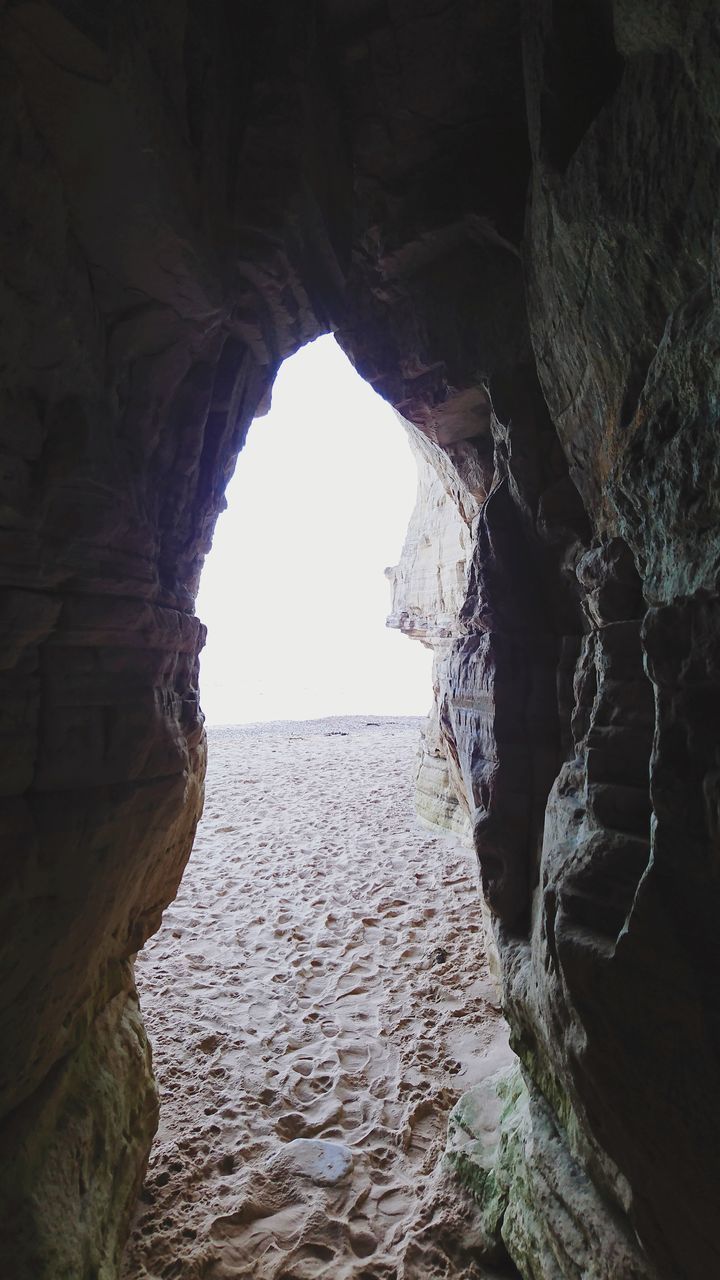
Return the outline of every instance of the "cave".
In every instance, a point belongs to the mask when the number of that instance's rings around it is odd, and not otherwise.
[[[424,644],[409,644],[398,627],[387,628],[390,565],[399,559],[418,494],[418,465],[408,438],[411,428],[403,426],[392,408],[362,380],[330,334],[304,346],[284,363],[274,383],[269,413],[252,424],[225,495],[227,504],[215,528],[211,553],[205,560],[195,609],[208,630],[200,661],[201,703],[207,726],[309,720],[330,716],[425,716],[431,701],[432,654]]]
[[[698,1280],[717,1273],[718,1023],[718,705],[720,698],[717,295],[718,9],[710,0],[599,0],[581,9],[559,0],[264,0],[143,0],[7,0],[2,7],[2,360],[2,863],[0,1272],[15,1280],[114,1280],[158,1117],[150,1054],[134,991],[132,963],[177,892],[201,811],[206,748],[197,682],[203,627],[193,610],[201,569],[245,431],[266,403],[281,360],[318,334],[333,332],[359,372],[408,422],[449,513],[469,538],[469,573],[453,619],[427,619],[398,601],[398,626],[439,626],[434,699],[418,781],[418,808],[427,821],[464,832],[477,853],[488,929],[517,1065],[502,1083],[502,1125],[493,1159],[464,1174],[473,1192],[479,1269],[502,1253],[525,1280]]]

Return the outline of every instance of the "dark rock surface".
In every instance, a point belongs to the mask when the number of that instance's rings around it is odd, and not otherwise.
[[[717,221],[720,21],[712,0],[543,1],[521,7],[503,0],[226,3],[8,1],[0,6],[0,315],[0,561],[2,576],[2,885],[0,1065],[2,1272],[22,1278],[111,1275],[153,1127],[154,1094],[127,961],[154,929],[179,883],[201,807],[205,749],[196,678],[203,628],[192,613],[197,581],[238,450],[284,356],[317,333],[334,328],[359,369],[451,461],[461,489],[480,503],[467,591],[439,682],[436,736],[449,765],[440,776],[470,817],[502,965],[506,1008],[524,1077],[528,1116],[507,1136],[505,1244],[524,1276],[705,1278],[717,1273],[718,1026],[719,618]],[[582,1235],[583,1204],[592,1204],[592,1230]]]

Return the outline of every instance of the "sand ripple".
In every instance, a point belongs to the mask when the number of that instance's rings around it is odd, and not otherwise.
[[[205,815],[179,896],[138,961],[138,986],[152,1041],[162,1101],[161,1123],[126,1260],[124,1280],[186,1280],[249,1277],[257,1280],[412,1280],[413,1276],[473,1277],[485,1275],[465,1254],[442,1243],[462,1233],[462,1202],[452,1210],[437,1169],[445,1138],[447,1112],[462,1091],[495,1067],[505,1051],[505,1034],[485,964],[474,867],[469,851],[418,826],[412,807],[413,758],[420,721],[364,718],[213,729]],[[295,1138],[319,1138],[347,1145],[353,1156],[351,1174],[336,1185],[317,1185],[276,1154]]]

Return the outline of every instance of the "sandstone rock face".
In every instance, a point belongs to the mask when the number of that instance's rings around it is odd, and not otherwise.
[[[479,1223],[485,1257],[502,1262],[504,1245],[511,1254],[524,1278],[577,1273],[590,1280],[611,1280],[621,1276],[631,1280],[645,1280],[655,1274],[637,1243],[627,1237],[621,1220],[614,1219],[590,1178],[569,1152],[551,1109],[540,1096],[530,1097],[517,1065],[496,1074],[461,1097],[450,1116],[447,1161],[480,1205]]]
[[[4,1155],[0,1179],[0,1195],[4,1209],[0,1233],[0,1255],[6,1275],[115,1276],[129,1225],[130,1210],[139,1190],[146,1154],[157,1125],[158,1105],[151,1073],[150,1053],[129,972],[127,989],[114,996],[95,1019],[81,1045],[53,1068],[37,1091],[10,1115],[4,1126]],[[7,1158],[21,1149],[22,1157]]]
[[[417,811],[422,820],[470,839],[470,824],[467,800],[457,762],[443,736],[448,697],[447,666],[453,642],[460,630],[459,614],[466,595],[468,571],[472,550],[472,530],[484,492],[481,488],[470,489],[452,461],[464,447],[472,460],[472,450],[461,444],[445,449],[413,425],[402,419],[418,469],[417,499],[398,566],[385,570],[392,589],[391,612],[386,623],[433,650],[433,705],[420,744],[416,790]],[[482,484],[480,476],[473,476],[476,485]]]
[[[0,1273],[14,1278],[110,1276],[152,1135],[150,1059],[118,1008],[129,989],[128,961],[153,931],[177,889],[201,809],[205,746],[196,680],[204,629],[192,613],[199,572],[243,436],[284,354],[329,325],[327,309],[337,288],[349,168],[337,145],[337,119],[326,102],[304,13],[289,11],[279,30],[273,14],[232,14],[221,6],[111,6],[20,3],[0,10],[0,161],[7,190],[0,215],[3,325],[0,329],[0,431],[2,503],[2,928],[0,932],[0,1145],[7,1174],[0,1219],[18,1228],[3,1240]],[[38,1193],[36,1171],[54,1183],[51,1198]],[[103,1054],[114,1084],[93,1078]]]
[[[426,465],[423,501],[395,581],[394,621],[435,648],[437,701],[418,778],[424,817],[471,832],[500,958],[505,1005],[523,1076],[499,1139],[500,1239],[525,1277],[603,1276],[597,1252],[612,1239],[614,1275],[703,1280],[720,1269],[716,1230],[719,1058],[717,705],[720,700],[717,222],[720,22],[711,0],[607,0],[582,7],[560,0],[519,7],[505,0],[225,3],[14,1],[0,7],[0,156],[4,196],[0,217],[0,570],[2,574],[2,961],[0,965],[0,1144],[9,1173],[2,1184],[3,1270],[15,1278],[109,1277],[149,1143],[156,1104],[128,966],[178,887],[201,806],[205,748],[196,677],[203,628],[192,612],[198,578],[238,450],[284,356],[317,333],[333,328],[359,369],[412,425]]]

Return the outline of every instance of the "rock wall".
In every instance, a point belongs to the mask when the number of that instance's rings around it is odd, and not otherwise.
[[[718,57],[718,15],[709,5],[597,5],[581,15],[558,3],[537,6],[524,17],[523,42],[531,163],[529,212],[521,244],[532,360],[523,349],[521,320],[498,352],[481,320],[503,300],[503,317],[513,308],[512,229],[492,218],[503,239],[485,247],[484,273],[472,274],[479,247],[464,243],[464,280],[445,272],[451,294],[475,286],[470,312],[478,379],[490,402],[489,428],[476,443],[481,464],[494,444],[465,600],[442,662],[443,752],[459,768],[502,964],[506,1010],[523,1073],[521,1086],[502,1083],[506,1117],[491,1191],[478,1196],[496,1214],[495,1189],[503,1196],[498,1231],[524,1276],[704,1276],[719,1267],[710,1204],[716,1182],[711,1153],[718,1136],[702,1101],[717,1091],[714,930],[716,861],[715,605],[718,525],[715,498],[716,375],[710,354],[717,323],[713,195],[718,177],[717,103],[709,82]],[[397,284],[396,257],[377,259],[366,371],[372,377],[375,333],[407,362],[420,345],[411,306],[422,313],[429,247],[421,235],[425,260]],[[464,393],[450,333],[445,348],[428,337],[424,364],[446,386],[441,409]],[[429,434],[442,424],[426,387],[408,415]],[[452,810],[420,797],[425,814],[452,823]],[[503,286],[487,261],[505,249]]]
[[[16,1278],[111,1277],[154,1124],[155,1099],[129,964],[176,891],[201,807],[205,747],[196,682],[203,628],[192,612],[199,574],[242,438],[284,356],[320,331],[334,329],[360,370],[412,424],[431,471],[425,498],[431,526],[408,539],[424,598],[400,569],[397,618],[436,647],[438,704],[421,773],[426,818],[470,826],[502,968],[505,1006],[522,1074],[503,1086],[505,1120],[494,1173],[492,1257],[507,1249],[525,1277],[703,1277],[719,1270],[715,1229],[718,1062],[718,601],[717,368],[718,12],[711,0],[508,3],[504,0],[230,3],[226,0],[129,0],[125,5],[9,0],[0,7],[1,460],[3,909],[0,975],[0,1145],[3,1151],[1,1269]]]
[[[594,42],[594,81],[567,81],[568,104],[576,107],[574,128],[558,129],[544,81],[573,32],[572,17],[548,7],[528,36],[528,97],[534,164],[527,246],[529,312],[539,376],[575,481],[593,521],[594,547],[576,565],[588,627],[574,677],[573,745],[549,795],[535,918],[528,947],[506,948],[508,1009],[527,1076],[564,1119],[569,1142],[614,1210],[625,1213],[658,1274],[698,1276],[718,1268],[718,1248],[708,1211],[714,1185],[715,1125],[705,1123],[702,1100],[717,1091],[716,1002],[710,992],[718,972],[708,927],[716,896],[714,703],[717,677],[710,619],[714,605],[717,520],[712,474],[718,407],[707,357],[717,319],[712,205],[718,176],[718,119],[714,80],[720,36],[717,11],[703,5],[662,6],[643,16],[634,5],[618,4],[587,35]]]
[[[460,628],[459,614],[466,595],[468,571],[472,552],[472,529],[478,513],[482,490],[472,493],[452,462],[452,446],[447,451],[412,424],[400,418],[409,440],[418,470],[417,498],[398,565],[385,571],[392,591],[391,610],[386,624],[421,642],[433,652],[433,705],[421,735],[416,784],[416,806],[420,818],[431,825],[452,831],[469,842],[471,836],[468,804],[457,762],[443,735],[448,700],[447,663]]]
[[[323,76],[311,70],[317,46],[304,13],[288,5],[286,16],[205,3],[111,5],[19,3],[0,6],[0,159],[5,193],[0,218],[2,297],[0,417],[2,508],[2,926],[0,930],[0,1150],[0,1274],[16,1279],[111,1277],[154,1129],[155,1095],[129,964],[176,893],[202,806],[205,742],[198,700],[198,654],[205,632],[192,610],[199,573],[243,436],[284,355],[327,326],[342,275],[337,261],[351,186]]]

